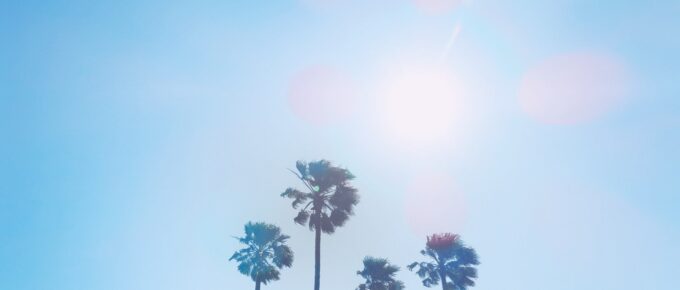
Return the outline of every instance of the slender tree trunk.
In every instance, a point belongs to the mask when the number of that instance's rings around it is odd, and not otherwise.
[[[316,214],[318,215],[317,223],[315,226],[315,271],[314,290],[319,290],[320,288],[320,254],[321,232],[321,226],[320,222],[321,218],[320,214]]]
[[[442,289],[445,290],[447,290],[446,283],[446,276],[443,270],[440,270],[440,276],[442,285]]]
[[[260,290],[260,286],[261,282],[259,280],[255,282],[257,283],[256,284],[255,288],[256,290]]]

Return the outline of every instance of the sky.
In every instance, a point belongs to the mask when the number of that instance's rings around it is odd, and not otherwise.
[[[289,171],[297,160],[327,159],[352,171],[361,199],[352,218],[334,234],[322,236],[322,290],[354,289],[361,281],[357,272],[365,255],[384,257],[402,268],[397,276],[410,289],[424,289],[416,275],[404,267],[420,259],[427,233],[455,232],[481,256],[476,290],[529,290],[676,289],[680,255],[680,74],[679,1],[321,0],[233,1],[7,1],[0,2],[0,289],[253,289],[254,283],[227,260],[240,246],[233,237],[241,235],[246,221],[263,221],[281,226],[295,254],[294,266],[262,289],[302,289],[313,286],[313,232],[292,222],[295,212],[280,194],[288,187],[303,187]]]

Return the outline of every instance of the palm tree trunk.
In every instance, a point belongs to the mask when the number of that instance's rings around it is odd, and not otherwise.
[[[442,285],[442,289],[445,290],[447,290],[446,283],[446,276],[444,271],[442,270],[440,270],[440,276]]]
[[[256,290],[260,290],[260,286],[261,282],[259,280],[255,282],[257,283],[256,284],[255,288]]]
[[[318,221],[319,221],[315,226],[315,271],[314,290],[319,290],[320,288],[320,252],[321,232],[321,228],[320,221],[321,217],[320,214],[317,220]]]

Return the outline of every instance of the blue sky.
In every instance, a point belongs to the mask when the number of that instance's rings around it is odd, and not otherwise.
[[[276,223],[287,233],[296,256],[294,267],[264,289],[296,289],[313,286],[313,233],[292,223],[295,212],[279,194],[288,186],[300,186],[288,171],[296,161],[326,158],[352,170],[362,199],[348,225],[322,240],[322,290],[354,289],[360,280],[355,274],[364,255],[382,256],[403,267],[418,258],[425,241],[422,230],[454,231],[480,253],[478,289],[624,289],[676,289],[680,251],[679,213],[680,115],[679,3],[672,1],[467,1],[448,10],[432,12],[407,0],[338,0],[334,2],[282,0],[278,1],[114,1],[3,1],[0,5],[0,222],[0,289],[247,289],[254,286],[227,259],[239,246],[233,238],[248,220]],[[301,92],[291,88],[295,79],[306,80],[320,66],[331,72],[330,85],[309,89],[314,93],[353,87],[352,94],[323,104],[331,117],[314,123],[314,106],[295,101]],[[433,197],[445,216],[443,225],[410,218],[430,205],[409,203]],[[423,288],[415,275],[403,269],[399,276],[410,290]],[[556,117],[574,98],[578,103],[562,117]]]

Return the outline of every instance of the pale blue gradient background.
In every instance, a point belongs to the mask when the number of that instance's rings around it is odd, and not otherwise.
[[[0,289],[251,289],[253,283],[226,260],[238,246],[231,236],[240,234],[247,220],[275,222],[289,234],[297,257],[293,268],[265,289],[311,289],[313,277],[313,234],[291,222],[295,213],[278,193],[297,182],[285,168],[293,167],[295,160],[326,158],[348,167],[355,173],[362,200],[348,225],[322,240],[322,290],[353,289],[360,282],[355,273],[364,254],[383,256],[402,266],[416,259],[425,239],[410,232],[402,214],[404,190],[410,178],[434,170],[448,174],[466,191],[468,218],[461,235],[482,256],[477,290],[609,289],[678,289],[680,251],[680,153],[680,36],[680,3],[675,1],[473,1],[450,14],[430,15],[420,12],[408,1],[346,1],[333,7],[311,7],[292,0],[269,1],[117,1],[1,1],[0,10]],[[384,56],[399,57],[402,50],[421,46],[443,48],[457,20],[464,26],[452,62],[459,61],[494,89],[483,99],[485,113],[481,128],[456,148],[439,155],[407,156],[388,150],[366,122],[370,106],[343,123],[321,127],[308,124],[292,113],[285,98],[289,77],[308,64],[329,63],[368,83]],[[569,126],[544,125],[524,115],[516,102],[516,83],[528,66],[547,56],[583,48],[610,51],[625,60],[636,76],[635,95],[622,106],[591,122]],[[562,210],[562,219],[547,227],[537,212]],[[399,273],[409,289],[423,289],[414,273]],[[479,69],[466,53],[482,55],[487,62]]]

